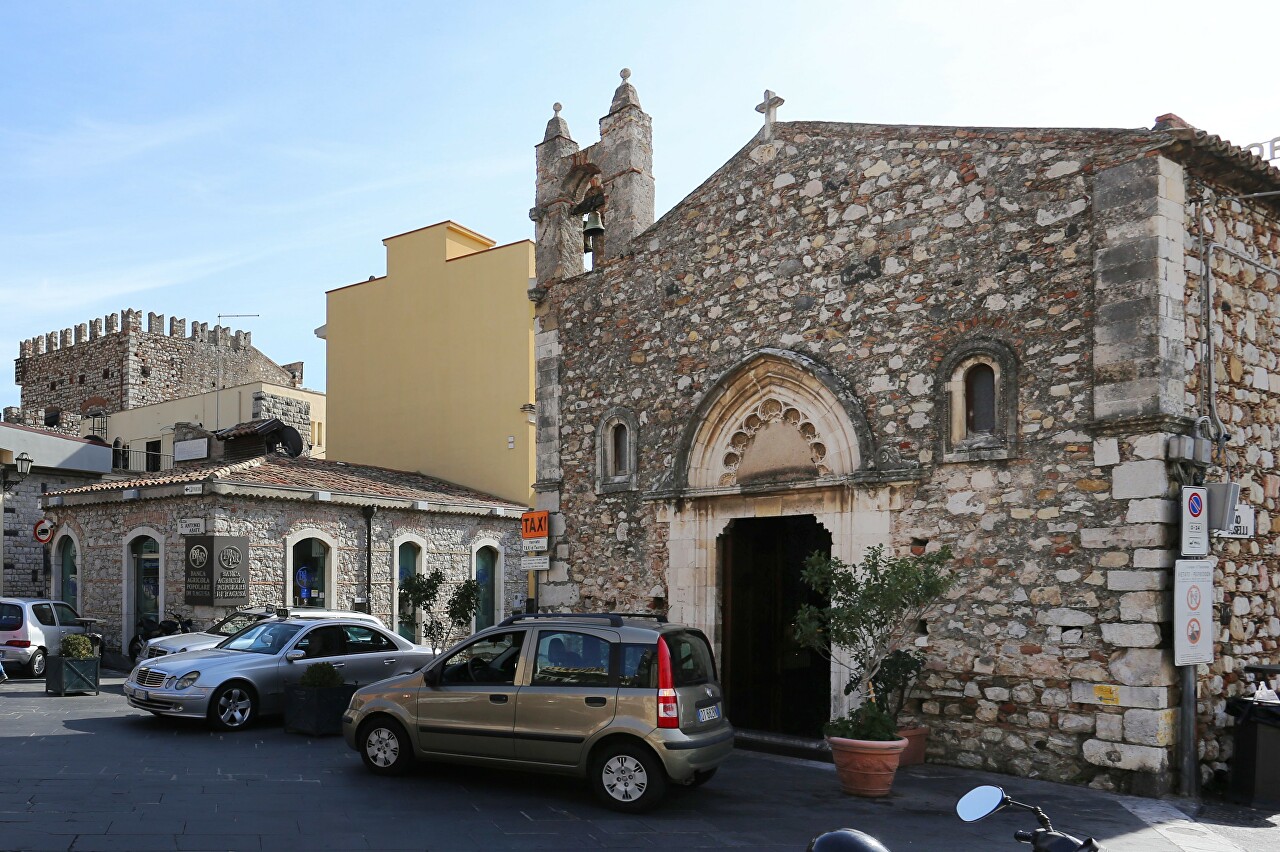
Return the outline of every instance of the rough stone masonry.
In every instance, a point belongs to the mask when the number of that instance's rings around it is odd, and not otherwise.
[[[539,508],[550,509],[556,551],[539,599],[548,608],[659,609],[707,631],[731,661],[724,635],[724,536],[735,519],[810,514],[832,535],[832,553],[853,562],[874,543],[898,552],[951,545],[958,585],[919,641],[930,661],[910,708],[931,729],[930,760],[1148,793],[1170,788],[1180,696],[1171,663],[1169,569],[1177,555],[1179,478],[1233,479],[1258,515],[1253,539],[1215,542],[1216,663],[1200,667],[1197,704],[1203,777],[1225,767],[1230,755],[1224,701],[1240,691],[1243,664],[1280,661],[1275,531],[1280,353],[1280,215],[1275,196],[1241,197],[1280,189],[1280,172],[1248,153],[1166,115],[1153,130],[968,128],[771,121],[780,99],[766,96],[766,128],[673,209],[654,223],[651,123],[625,73],[595,145],[580,149],[558,107],[537,150],[537,328]],[[1207,433],[1229,439],[1207,470],[1166,459],[1169,437]],[[585,271],[583,216],[594,211],[604,222]],[[987,402],[975,403],[969,382],[989,374]],[[832,713],[848,707],[832,674]],[[1204,272],[1210,244],[1224,246],[1212,258],[1213,291]],[[968,419],[985,404],[991,421],[981,428]]]

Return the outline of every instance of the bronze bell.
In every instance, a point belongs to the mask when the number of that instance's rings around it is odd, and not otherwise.
[[[604,229],[601,217],[598,211],[591,211],[586,217],[583,228],[584,246],[584,252],[589,252],[593,250],[593,239],[604,234]]]

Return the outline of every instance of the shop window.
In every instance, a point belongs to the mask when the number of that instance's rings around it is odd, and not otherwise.
[[[328,607],[328,594],[327,583],[330,554],[328,546],[319,538],[306,538],[293,545],[293,589],[291,605],[297,607]]]
[[[131,558],[130,577],[133,590],[133,615],[136,620],[148,618],[158,621],[160,612],[160,556],[158,542],[149,536],[144,535],[134,538],[130,544],[130,554]]]

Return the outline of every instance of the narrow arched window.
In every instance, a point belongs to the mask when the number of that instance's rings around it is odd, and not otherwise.
[[[637,466],[638,420],[628,409],[617,407],[609,410],[597,424],[595,436],[596,462],[596,491],[600,493],[635,490],[638,486]]]
[[[967,370],[964,377],[966,424],[968,436],[990,434],[995,431],[997,419],[996,412],[996,385],[994,369],[988,363],[977,363]]]
[[[611,430],[611,476],[626,476],[629,472],[629,435],[627,426],[622,423],[616,423]]]
[[[421,548],[413,542],[404,542],[399,545],[397,556],[398,560],[398,588],[402,588],[406,580],[416,575],[421,554]],[[399,613],[397,628],[399,634],[410,641],[414,642],[418,641],[418,614],[417,610],[402,609]]]
[[[497,608],[498,582],[497,572],[498,568],[498,551],[488,545],[477,550],[475,556],[475,579],[479,588],[479,601],[475,621],[475,629],[480,630],[494,625]]]
[[[58,598],[73,607],[79,607],[78,592],[78,574],[77,555],[75,543],[70,537],[64,537],[59,546],[58,558],[59,570],[59,589]]]

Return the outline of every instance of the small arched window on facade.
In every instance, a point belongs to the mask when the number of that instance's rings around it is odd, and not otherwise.
[[[981,339],[963,343],[952,350],[943,360],[939,380],[947,421],[943,436],[943,462],[1009,458],[1017,427],[1016,360],[1011,349],[1000,341]]]
[[[635,417],[628,409],[615,408],[608,411],[598,424],[595,437],[597,469],[596,484],[596,493],[604,493],[634,490],[638,488],[637,464],[637,451],[638,425]]]

